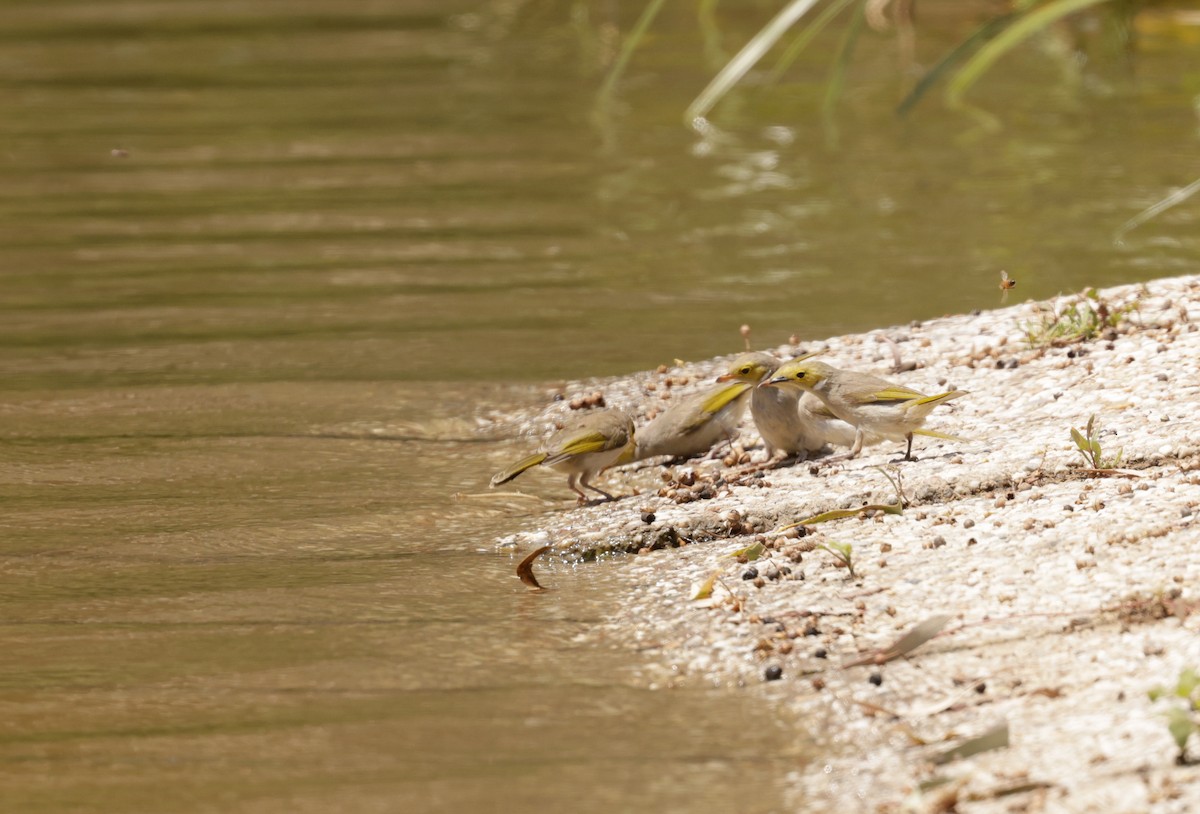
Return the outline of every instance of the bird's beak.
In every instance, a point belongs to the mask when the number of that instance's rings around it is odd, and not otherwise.
[[[734,377],[730,374],[722,374],[716,378],[715,382],[722,383],[727,382],[733,380]]]
[[[759,388],[768,387],[789,381],[786,377],[774,377],[776,378],[767,379],[761,382],[758,386]]]

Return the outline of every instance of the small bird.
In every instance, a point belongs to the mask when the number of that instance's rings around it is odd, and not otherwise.
[[[770,459],[778,453],[805,459],[828,444],[851,446],[856,438],[856,429],[835,416],[827,406],[815,395],[791,388],[765,388],[755,387],[750,400],[750,412]],[[780,367],[781,361],[769,353],[753,352],[743,354],[734,359],[725,373],[717,378],[718,382],[740,381],[757,385],[766,379]],[[812,353],[791,361],[810,358]],[[867,442],[881,440],[873,435]]]
[[[491,480],[492,488],[507,482],[534,466],[550,466],[568,474],[568,485],[585,503],[589,497],[580,487],[592,490],[610,500],[614,499],[612,495],[590,484],[590,479],[633,449],[635,441],[635,429],[632,419],[623,411],[616,409],[606,409],[581,416],[566,423],[541,445],[538,452],[515,463],[495,475]]]
[[[623,457],[620,464],[662,455],[669,455],[676,458],[687,458],[704,454],[721,441],[733,439],[744,413],[754,383],[738,381],[681,398],[637,432],[637,439],[633,453]]]
[[[966,391],[956,390],[930,396],[869,374],[838,369],[821,362],[798,360],[782,365],[772,377],[761,383],[759,387],[782,387],[811,392],[823,401],[836,416],[853,425],[857,431],[852,447],[845,457],[853,458],[860,452],[867,433],[874,433],[888,440],[907,440],[905,460],[911,461],[912,438],[914,434],[930,435],[935,437],[954,438],[931,431],[920,429],[928,415],[936,406],[964,395]]]

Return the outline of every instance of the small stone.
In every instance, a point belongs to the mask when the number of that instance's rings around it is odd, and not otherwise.
[[[826,659],[828,654],[826,648],[819,648],[814,651],[813,656],[819,659]]]
[[[781,679],[783,674],[783,671],[781,667],[777,665],[771,665],[764,670],[764,680],[769,681],[775,681]]]
[[[975,525],[975,521],[970,518],[965,518],[962,523],[963,528],[967,529],[971,528]]]
[[[869,682],[875,686],[881,686],[883,682],[883,677],[881,672],[877,671],[872,673],[869,677]]]
[[[656,515],[652,512],[646,512],[641,515],[641,519],[643,523],[647,524],[651,524],[656,520]]]
[[[755,580],[759,575],[758,570],[754,567],[749,567],[741,576],[742,580],[747,581]]]

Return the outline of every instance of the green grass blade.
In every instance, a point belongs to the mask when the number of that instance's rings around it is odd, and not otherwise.
[[[831,145],[836,145],[838,134],[834,112],[843,92],[848,65],[865,22],[864,6],[867,0],[859,0],[850,24],[843,37],[841,45],[827,84],[822,106],[822,119],[826,134],[827,142]]]
[[[783,74],[794,62],[820,32],[848,6],[856,0],[834,0],[809,24],[798,35],[779,58],[768,76],[768,82],[773,83],[777,82]]]
[[[1071,436],[1079,451],[1086,454],[1089,448],[1088,442],[1084,438],[1082,434],[1075,428],[1071,428]]]
[[[945,99],[948,107],[965,108],[962,97],[1001,56],[1032,35],[1041,31],[1057,20],[1080,10],[1113,0],[1054,0],[1024,14],[1001,33],[982,47],[958,72],[947,87]]]
[[[1173,192],[1144,210],[1121,226],[1114,234],[1112,239],[1114,243],[1119,244],[1126,233],[1155,217],[1162,212],[1181,203],[1200,190],[1200,178],[1185,187]]]
[[[598,102],[602,103],[607,101],[611,96],[617,82],[623,73],[633,53],[644,38],[649,27],[660,10],[666,0],[651,0],[647,5],[626,38],[616,61],[608,73],[598,93]]]
[[[925,73],[896,109],[897,116],[905,117],[937,80],[971,50],[981,43],[991,40],[1001,31],[1009,25],[1016,15],[1012,13],[1007,13],[986,22],[944,56]]]
[[[793,0],[765,26],[730,60],[687,108],[685,112],[685,122],[690,126],[698,119],[705,117],[727,92],[768,52],[787,30],[816,4],[817,0]]]

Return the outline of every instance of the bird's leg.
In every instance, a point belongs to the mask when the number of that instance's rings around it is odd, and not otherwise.
[[[848,454],[848,458],[854,458],[860,453],[864,443],[865,434],[862,428],[856,428],[856,433],[854,442]]]
[[[819,459],[819,463],[823,465],[840,462],[854,458],[860,453],[864,443],[865,433],[861,428],[856,428],[856,433],[854,442],[848,452]]]
[[[907,447],[904,461],[911,461],[915,460],[911,455],[912,450],[913,434],[912,432],[906,433],[907,443]]]
[[[577,473],[573,473],[568,476],[568,486],[579,496],[578,500],[581,504],[588,502],[588,495],[578,487],[577,482],[581,476]]]
[[[580,482],[583,487],[598,493],[604,496],[604,498],[610,501],[615,500],[614,496],[609,493],[602,490],[595,486],[589,484],[589,475],[586,473],[580,476]],[[582,492],[579,493],[586,499],[586,495]]]

